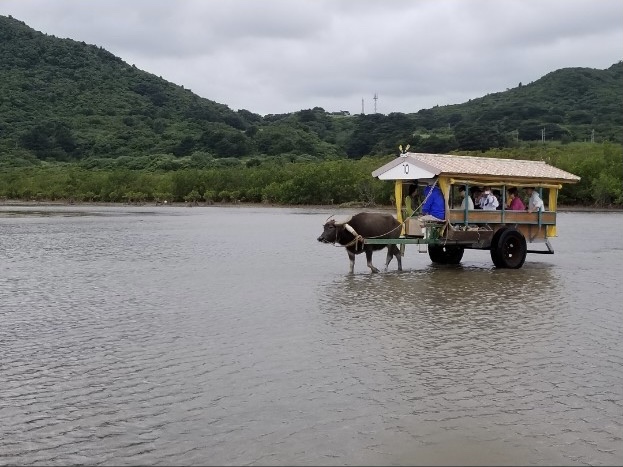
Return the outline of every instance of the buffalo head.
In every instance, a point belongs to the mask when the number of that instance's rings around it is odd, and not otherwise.
[[[320,242],[327,243],[336,243],[338,238],[338,231],[340,227],[343,229],[343,226],[336,226],[335,222],[336,221],[332,219],[324,224],[323,231],[321,235],[316,239]]]

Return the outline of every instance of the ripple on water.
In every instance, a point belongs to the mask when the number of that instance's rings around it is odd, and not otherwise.
[[[0,217],[0,355],[3,396],[0,400],[0,464],[286,464],[513,464],[620,464],[623,459],[620,443],[623,377],[620,304],[623,297],[617,282],[620,259],[616,243],[610,256],[602,248],[618,237],[618,219],[562,215],[556,256],[530,258],[520,271],[493,269],[486,252],[467,252],[462,265],[455,267],[432,266],[425,255],[406,253],[404,271],[370,275],[361,256],[357,258],[356,273],[350,276],[345,252],[316,242],[317,231],[329,214],[320,210],[155,208],[149,214],[128,209],[97,215],[30,217]],[[597,222],[607,237],[586,245],[582,236],[562,236],[563,230]]]

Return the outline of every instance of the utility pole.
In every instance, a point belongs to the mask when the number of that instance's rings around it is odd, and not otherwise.
[[[545,140],[545,128],[542,128],[542,141],[544,144]]]
[[[594,143],[595,132],[594,128],[591,132],[591,143]]]
[[[376,115],[377,111],[377,107],[378,93],[375,92],[373,99],[374,99],[374,112]]]

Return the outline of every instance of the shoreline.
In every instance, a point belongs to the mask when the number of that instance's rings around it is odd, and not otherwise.
[[[394,206],[380,205],[376,205],[372,206],[354,202],[337,205],[286,205],[270,203],[199,203],[193,204],[186,202],[154,203],[143,203],[101,202],[92,201],[86,202],[48,201],[39,201],[9,200],[0,200],[0,207],[43,207],[58,206],[109,207],[126,207],[130,208],[139,207],[214,207],[224,207],[291,208],[334,209],[391,210],[395,210]],[[558,205],[556,212],[623,212],[623,206],[599,207],[563,205]]]

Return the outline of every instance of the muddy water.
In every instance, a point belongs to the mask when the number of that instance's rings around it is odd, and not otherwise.
[[[623,214],[559,213],[559,237],[552,240],[555,255],[530,255],[521,270],[495,270],[487,252],[467,251],[460,266],[435,266],[415,247],[407,246],[403,270],[371,275],[360,256],[351,276],[345,251],[315,241],[330,213],[346,216],[352,212],[317,209],[128,207],[1,207],[0,220],[0,464],[59,465],[74,464],[259,465],[450,464],[473,465],[610,465],[623,463],[623,327],[621,273],[623,257]],[[385,253],[375,254],[374,261],[381,267]]]

